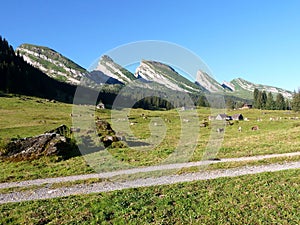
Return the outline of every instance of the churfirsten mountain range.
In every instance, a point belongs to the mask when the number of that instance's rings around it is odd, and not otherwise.
[[[170,66],[162,63],[148,60],[142,60],[136,70],[134,74],[132,73],[115,62],[107,55],[102,56],[94,70],[89,72],[71,60],[65,57],[61,54],[52,49],[46,47],[28,44],[23,44],[16,49],[26,62],[42,71],[49,76],[58,80],[72,84],[79,84],[82,77],[87,77],[97,84],[127,84],[137,79],[143,80],[145,84],[148,82],[154,82],[167,88],[175,91],[179,91],[191,93],[223,93],[226,95],[249,99],[253,99],[253,92],[256,87],[259,90],[273,93],[275,95],[280,93],[286,98],[292,98],[292,92],[281,88],[258,84],[253,83],[240,78],[235,79],[229,82],[224,82],[221,84],[206,73],[200,70],[197,73],[195,81],[191,81],[180,74]]]

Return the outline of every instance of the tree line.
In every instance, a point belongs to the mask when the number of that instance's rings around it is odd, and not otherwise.
[[[253,99],[254,97],[253,103],[253,107],[258,109],[275,110],[284,110],[291,109],[291,102],[287,99],[285,99],[283,95],[280,93],[277,94],[275,98],[271,92],[261,91],[256,88],[253,93]]]

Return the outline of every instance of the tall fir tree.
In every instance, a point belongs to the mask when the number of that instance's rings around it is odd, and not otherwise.
[[[259,103],[259,91],[256,87],[254,90],[253,96],[254,100],[253,98],[253,104],[254,108],[259,108],[260,104]]]
[[[291,110],[291,103],[289,99],[286,99],[285,104],[287,110]]]
[[[270,91],[267,96],[266,109],[270,110],[274,110],[275,108],[275,102],[273,96],[273,95]]]
[[[285,110],[286,108],[285,100],[282,94],[280,92],[278,95],[277,93],[276,100],[276,109],[279,110]]]
[[[256,103],[256,107],[254,108],[261,109],[262,109],[262,92],[260,91],[259,90]]]
[[[262,91],[261,96],[260,94],[261,98],[260,96],[261,100],[260,101],[261,107],[259,108],[263,109],[266,109],[267,97],[266,91]]]
[[[300,90],[299,88],[298,92],[294,92],[294,93],[292,101],[292,109],[297,112],[299,112],[300,110]]]

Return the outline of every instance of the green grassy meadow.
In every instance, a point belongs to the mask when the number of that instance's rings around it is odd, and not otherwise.
[[[203,122],[213,112],[208,108],[199,108],[196,113],[182,112],[176,110],[164,111],[151,111],[139,109],[121,110],[114,112],[106,110],[93,111],[93,107],[89,107],[87,116],[82,110],[82,117],[74,118],[70,116],[72,112],[72,104],[55,103],[41,99],[21,96],[0,97],[0,141],[5,142],[10,138],[23,137],[37,135],[63,124],[72,126],[72,119],[76,119],[82,123],[92,123],[97,116],[112,122],[113,129],[118,129],[128,122],[120,121],[113,122],[112,118],[119,118],[118,114],[127,116],[129,123],[135,123],[131,128],[126,140],[136,143],[147,143],[129,148],[116,148],[88,154],[84,157],[79,156],[64,160],[54,157],[47,157],[37,160],[18,162],[0,161],[2,172],[0,176],[0,182],[24,180],[30,179],[63,176],[95,172],[92,160],[100,159],[104,161],[96,161],[99,171],[113,170],[111,161],[105,161],[107,155],[112,162],[117,162],[121,165],[115,169],[152,165],[178,161],[186,149],[192,149],[187,156],[183,158],[187,161],[197,161],[202,159],[205,152],[210,147],[208,143],[219,137],[215,129],[218,125],[199,128],[199,123]],[[215,157],[222,158],[249,156],[267,154],[292,152],[299,151],[300,134],[300,120],[289,119],[299,117],[299,113],[288,111],[265,111],[253,109],[249,110],[237,110],[227,111],[228,115],[240,113],[249,121],[235,121],[232,126],[227,124],[221,146]],[[175,151],[181,139],[188,140],[185,136],[181,137],[181,133],[195,137],[195,146],[187,142],[181,143],[183,150]],[[253,132],[250,127],[259,126],[259,130]],[[242,127],[242,132],[238,132],[238,127]],[[180,118],[190,118],[184,119],[180,122]],[[169,156],[175,155],[173,158]]]
[[[202,160],[206,150],[214,146],[215,141],[221,140],[222,144],[215,157],[220,158],[248,156],[299,151],[300,120],[294,119],[300,115],[294,112],[286,111],[240,110],[227,111],[228,115],[242,113],[248,121],[240,121],[226,126],[224,134],[218,134],[215,129],[223,124],[211,122],[207,128],[198,126],[213,113],[209,108],[199,108],[195,114],[173,110],[167,111],[149,111],[140,109],[122,110],[99,110],[95,112],[91,106],[87,111],[79,107],[76,112],[80,117],[71,118],[72,105],[21,96],[0,97],[0,146],[11,138],[25,137],[41,134],[62,124],[72,126],[72,118],[76,125],[89,126],[97,116],[111,122],[114,129],[118,130],[128,123],[133,123],[126,137],[128,142],[147,143],[129,148],[116,148],[93,152],[83,156],[78,156],[63,160],[58,157],[44,157],[37,160],[15,162],[0,160],[0,182],[6,182],[89,173],[96,172],[92,160],[99,164],[99,170],[107,170],[152,165],[167,162],[174,162],[186,152],[174,149],[181,144],[183,150],[192,148],[194,144],[187,141],[180,142],[181,139],[187,140],[190,135],[196,140],[195,148],[183,158],[188,161]],[[0,204],[0,224],[299,224],[299,200],[300,170],[289,170],[277,172],[185,183],[171,185],[129,189],[98,194],[80,195],[45,200]],[[204,168],[209,170],[294,161],[299,161],[299,156],[294,157],[284,157],[247,162],[217,163]],[[191,167],[169,172],[179,174],[200,171],[200,167]],[[18,190],[24,190],[40,188],[40,186],[22,188],[3,189],[2,193]],[[72,186],[73,182],[56,184],[52,187]],[[73,183],[84,183],[101,182],[101,180],[88,180]],[[123,176],[119,179],[132,179],[136,176]],[[123,115],[129,120],[114,120]],[[251,131],[252,126],[259,126],[259,130]],[[238,127],[242,127],[242,132],[238,132]]]
[[[11,96],[9,97],[0,97],[0,138],[4,139],[9,138],[26,137],[40,134],[57,127],[62,124],[71,125],[71,119],[70,114],[72,111],[72,105],[58,102],[54,103],[46,100],[32,97],[28,97],[24,96],[18,97]]]
[[[287,170],[278,172],[219,179],[152,187],[133,189],[96,194],[71,196],[68,197],[18,203],[12,203],[0,205],[0,224],[7,224],[296,224],[300,224],[299,210],[300,194],[299,183],[300,170]]]

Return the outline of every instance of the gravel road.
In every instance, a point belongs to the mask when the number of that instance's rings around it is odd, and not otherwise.
[[[265,172],[271,172],[290,169],[296,169],[300,168],[300,162],[290,162],[290,163],[240,167],[238,168],[217,170],[183,174],[179,175],[173,175],[150,178],[141,178],[133,180],[127,180],[120,182],[114,182],[106,181],[98,183],[76,185],[69,187],[65,187],[53,189],[45,187],[37,189],[19,192],[14,192],[6,194],[0,194],[0,204],[11,202],[17,202],[40,199],[46,199],[67,196],[77,194],[84,194],[104,192],[129,188],[144,187],[158,185],[162,185],[199,180],[213,179],[221,177],[231,177],[249,174],[253,174]],[[276,154],[259,156],[223,159],[219,161],[204,161],[185,163],[154,166],[133,169],[110,172],[95,174],[90,174],[73,176],[42,179],[32,180],[19,182],[3,183],[0,184],[0,189],[12,187],[27,187],[34,185],[50,184],[64,182],[94,178],[108,178],[120,175],[126,175],[138,173],[172,169],[177,169],[195,166],[208,165],[208,164],[224,162],[233,162],[250,161],[287,156],[296,156],[300,155],[300,151],[294,153]]]

